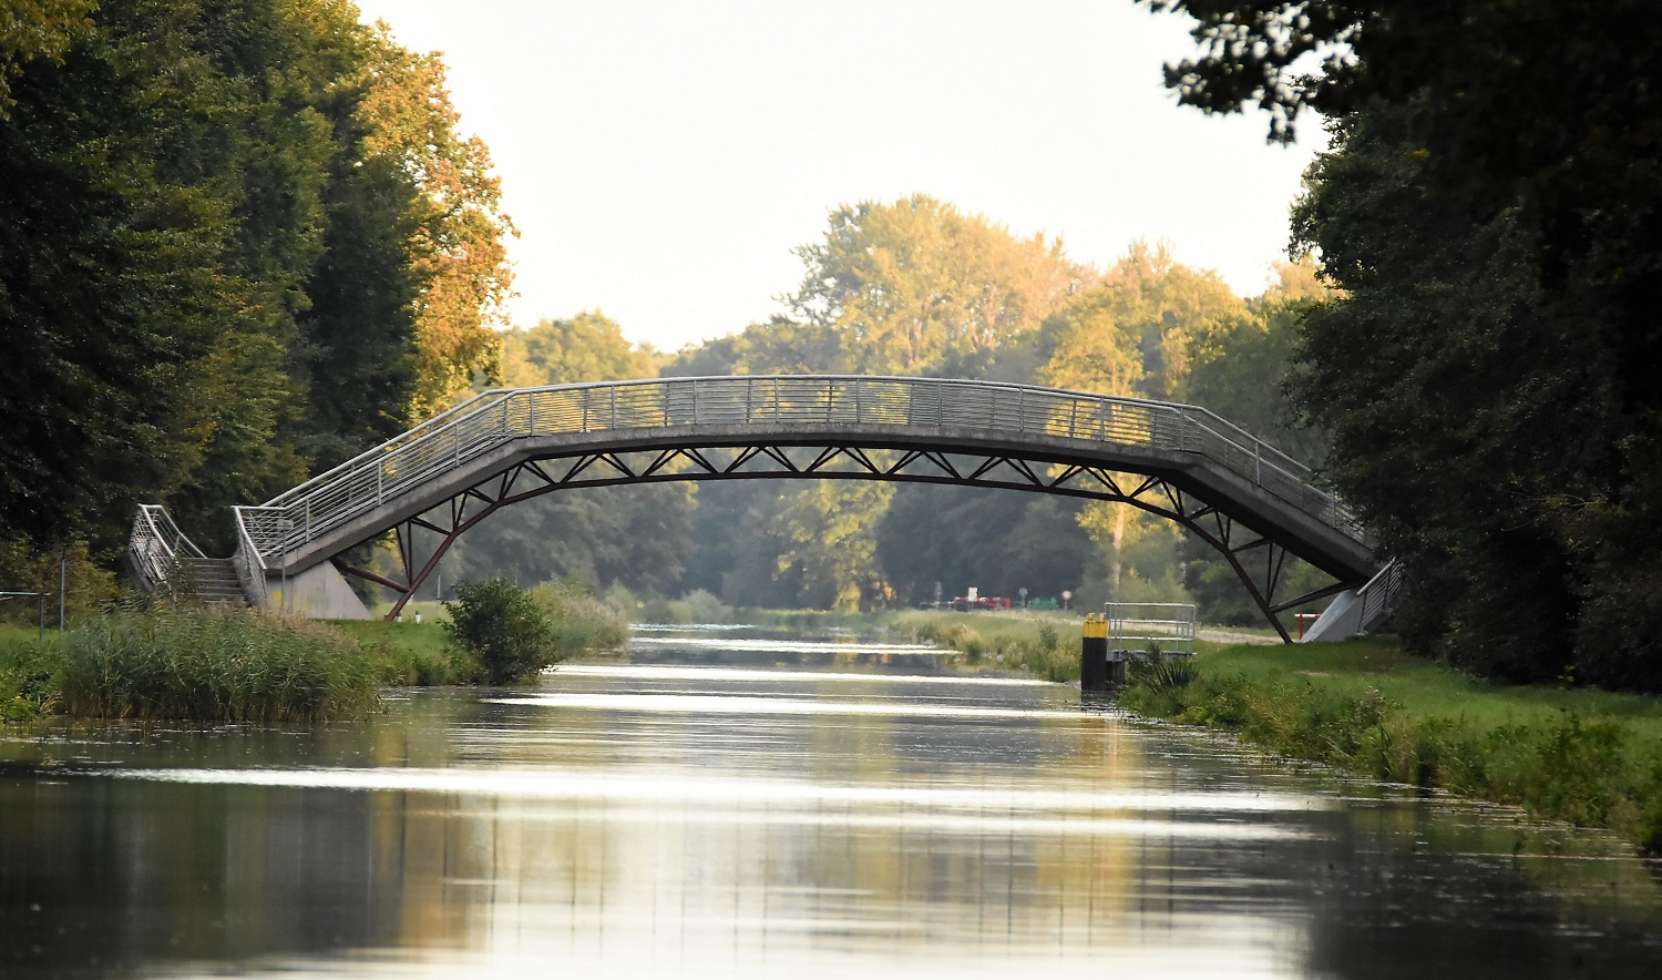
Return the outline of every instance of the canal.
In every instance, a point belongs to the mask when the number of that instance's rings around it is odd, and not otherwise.
[[[731,629],[642,629],[624,660],[566,665],[532,689],[396,692],[374,723],[311,729],[74,726],[0,738],[0,976],[457,976],[933,977],[1654,975],[1662,956],[1662,869],[1605,836],[1530,822],[1516,811],[1420,795],[1266,757],[1222,739],[1081,705],[1078,690],[1021,679],[954,674],[930,648]]]

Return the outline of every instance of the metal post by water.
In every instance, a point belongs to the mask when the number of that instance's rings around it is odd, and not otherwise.
[[[1091,614],[1086,617],[1082,630],[1081,645],[1081,691],[1088,693],[1105,691],[1109,686],[1107,624],[1102,617]]]

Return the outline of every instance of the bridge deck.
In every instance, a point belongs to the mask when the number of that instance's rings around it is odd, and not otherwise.
[[[1227,545],[1225,521],[1238,522],[1345,581],[1365,581],[1379,567],[1359,524],[1338,498],[1317,484],[1309,468],[1216,415],[1193,406],[1002,383],[935,379],[833,376],[744,376],[658,379],[488,391],[256,507],[235,507],[239,536],[238,560],[251,581],[275,568],[303,571],[451,500],[474,493],[488,481],[549,458],[604,459],[607,475],[565,482],[537,467],[538,479],[567,486],[670,480],[802,477],[950,482],[1119,499],[1184,520],[1214,518]],[[779,447],[830,447],[866,461],[851,471],[796,467]],[[784,464],[768,472],[746,465],[725,470],[704,463],[698,453],[714,447],[763,450]],[[948,455],[982,456],[1020,475],[1004,479],[956,472]],[[645,451],[675,454],[698,465],[661,465],[639,473],[616,454]],[[1114,484],[1114,474],[1146,474],[1168,504]],[[903,463],[876,465],[864,453],[896,452]]]

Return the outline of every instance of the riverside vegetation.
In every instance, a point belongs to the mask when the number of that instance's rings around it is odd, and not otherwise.
[[[364,717],[378,708],[380,687],[517,683],[570,655],[620,644],[628,633],[621,616],[576,586],[547,584],[525,592],[503,581],[465,587],[450,607],[451,622],[414,624],[377,621],[323,623],[223,607],[166,604],[124,605],[85,617],[64,633],[53,631],[40,638],[33,627],[0,625],[0,720],[16,722],[57,714],[91,718],[180,719],[220,723],[310,723]]]
[[[1137,714],[1227,731],[1281,754],[1322,763],[1372,778],[1524,807],[1538,816],[1617,831],[1652,852],[1662,851],[1662,702],[1655,697],[1568,686],[1499,684],[1408,653],[1392,640],[1370,640],[1294,647],[1197,643],[1198,654],[1191,662],[1134,669],[1118,703]],[[864,618],[866,629],[962,651],[971,665],[995,664],[1062,682],[1078,680],[1077,621],[1060,616],[973,614],[904,610]],[[860,630],[862,620],[821,616],[824,624]]]
[[[1204,651],[1191,662],[1137,668],[1119,697],[1120,705],[1140,714],[1225,730],[1282,754],[1320,762],[1369,777],[1524,807],[1539,816],[1614,830],[1653,852],[1662,850],[1662,704],[1652,697],[1543,685],[1509,686],[1486,681],[1403,652],[1395,643],[1376,640],[1294,647],[1228,647]]]

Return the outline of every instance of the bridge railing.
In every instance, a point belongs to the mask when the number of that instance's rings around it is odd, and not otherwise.
[[[1358,599],[1362,605],[1358,617],[1357,629],[1361,632],[1368,632],[1393,610],[1405,582],[1405,574],[1401,562],[1394,559],[1388,563],[1368,582],[1358,590]]]
[[[1335,494],[1319,486],[1311,468],[1236,425],[1208,410],[1186,405],[1184,409],[1191,426],[1190,439],[1185,448],[1221,464],[1239,475],[1249,478],[1254,484],[1295,505],[1304,512],[1358,540],[1363,540],[1364,531],[1359,519]]]
[[[289,553],[340,524],[478,456],[519,438],[586,432],[797,426],[806,428],[912,426],[1039,435],[1201,454],[1324,522],[1360,540],[1360,529],[1336,498],[1314,485],[1308,468],[1208,411],[1191,406],[996,382],[880,377],[762,375],[707,378],[674,378],[490,390],[255,508],[238,508],[239,524],[258,561]]]
[[[164,506],[157,504],[140,504],[130,534],[128,553],[130,563],[147,591],[155,591],[165,587],[170,574],[182,558],[205,558],[204,553],[180,530]]]

